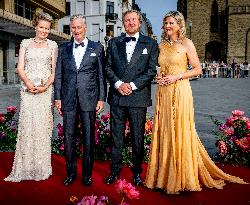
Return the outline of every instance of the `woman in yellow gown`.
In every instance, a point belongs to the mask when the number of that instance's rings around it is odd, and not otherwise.
[[[191,87],[189,82],[189,78],[201,74],[201,66],[194,45],[191,40],[185,37],[185,23],[183,15],[177,11],[171,11],[163,19],[163,30],[162,41],[159,46],[160,51],[159,56],[160,73],[157,78],[158,87],[156,97],[156,103],[150,157],[146,176],[145,185],[149,188],[159,188],[163,189],[170,194],[179,193],[179,191],[201,191],[202,186],[221,189],[225,185],[225,181],[244,184],[245,183],[242,179],[227,174],[217,167],[211,159],[206,151],[199,138],[195,129],[193,100]],[[188,71],[187,66],[188,64],[192,65],[192,69]]]

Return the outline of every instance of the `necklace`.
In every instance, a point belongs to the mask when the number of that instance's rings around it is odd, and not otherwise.
[[[176,42],[177,44],[179,41],[178,37],[177,39],[172,41],[169,39],[168,38],[168,42],[169,42],[171,46]]]
[[[46,38],[41,40],[36,40],[34,37],[33,40],[35,43],[41,44],[45,42],[46,42],[47,39]]]

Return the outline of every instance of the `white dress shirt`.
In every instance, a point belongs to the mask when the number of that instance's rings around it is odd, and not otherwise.
[[[139,38],[139,32],[137,32],[134,36],[130,36],[127,34],[126,33],[126,37],[135,37],[136,39],[136,41],[132,41],[132,40],[128,42],[126,42],[126,51],[128,64],[130,62],[135,48],[138,40]],[[124,82],[120,80],[115,83],[115,88],[118,89],[123,82],[124,84]],[[130,82],[130,86],[132,87],[132,90],[136,90],[137,88],[133,82]]]
[[[75,46],[75,44],[79,44],[80,43],[74,40],[73,47],[73,53],[75,61],[77,68],[78,70],[80,67],[80,65],[82,61],[84,54],[85,54],[88,42],[88,38],[87,40],[86,36],[82,42],[84,43],[84,47],[80,46],[79,45],[76,49]]]

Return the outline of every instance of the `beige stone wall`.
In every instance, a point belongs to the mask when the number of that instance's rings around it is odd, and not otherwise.
[[[187,20],[186,24],[187,30],[187,37],[190,36],[189,22],[191,19],[192,23],[191,36],[193,41],[196,47],[198,55],[201,61],[203,61],[205,57],[205,47],[206,43],[210,42],[215,40],[222,43],[227,48],[227,59],[230,60],[233,58],[239,62],[243,61],[245,57],[245,53],[246,33],[250,26],[250,0],[228,0],[228,6],[247,6],[247,13],[235,14],[229,15],[227,29],[228,27],[228,34],[220,32],[221,33],[210,33],[210,21],[211,9],[213,0],[189,0],[187,7]],[[218,5],[219,15],[226,14],[226,0],[217,0]],[[250,55],[250,32],[248,38],[248,56]],[[250,62],[250,56],[247,61]]]
[[[235,58],[236,62],[243,62],[245,57],[246,34],[247,31],[250,27],[250,14],[240,14],[238,15],[231,15],[229,16],[228,29],[228,51],[227,56],[228,54],[228,59],[232,59]],[[248,50],[250,50],[250,46],[248,43]],[[247,35],[250,36],[250,34]],[[250,59],[247,60],[250,61]]]
[[[187,10],[188,8],[187,17],[187,26],[186,24],[187,30],[187,36],[189,39],[190,33],[190,29],[188,25],[190,20],[192,21],[191,38],[196,48],[200,61],[203,61],[205,57],[205,45],[209,40],[209,33],[210,35],[208,20],[210,16],[210,9],[206,9],[211,6],[209,6],[209,1],[199,0],[190,0],[189,2],[188,0]]]
[[[66,5],[65,0],[43,0],[44,3],[48,4],[48,5],[53,7],[53,9],[58,10],[63,13],[65,13],[65,7]]]
[[[228,6],[250,6],[250,1],[248,0],[228,0]]]

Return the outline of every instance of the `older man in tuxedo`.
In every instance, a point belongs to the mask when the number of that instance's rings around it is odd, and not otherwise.
[[[104,53],[103,46],[99,43],[94,42],[86,38],[86,19],[81,15],[75,15],[71,17],[70,24],[70,28],[74,39],[61,45],[59,49],[59,53],[57,62],[55,80],[55,105],[59,113],[63,115],[64,136],[65,154],[67,176],[63,184],[67,186],[72,183],[76,177],[76,138],[75,134],[76,122],[76,118],[80,116],[82,127],[84,151],[82,165],[83,185],[91,185],[92,181],[93,155],[93,148],[95,136],[95,126],[96,112],[100,112],[103,107],[105,99],[105,83],[103,71],[103,55]]]
[[[141,164],[143,160],[144,149],[144,133],[146,118],[147,107],[151,105],[151,80],[155,77],[158,53],[158,46],[156,41],[149,37],[143,35],[139,32],[141,24],[141,16],[139,12],[132,10],[124,13],[123,18],[123,23],[126,33],[109,41],[107,56],[106,72],[107,78],[110,83],[108,98],[108,103],[110,104],[111,126],[112,145],[111,160],[111,173],[106,179],[106,184],[111,184],[119,177],[122,167],[122,156],[123,140],[125,132],[125,124],[128,119],[131,130],[132,148],[133,168],[132,166],[133,178],[133,184],[138,185],[143,184],[140,175],[142,171],[142,167]]]

